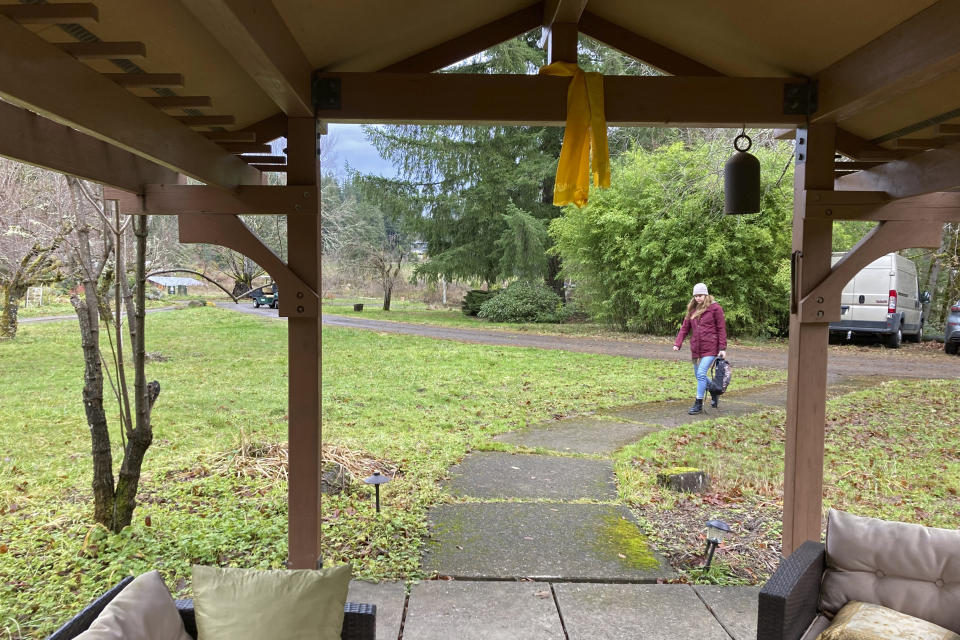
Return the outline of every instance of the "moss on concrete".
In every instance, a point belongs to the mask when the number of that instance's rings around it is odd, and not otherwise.
[[[656,569],[660,566],[660,562],[651,550],[647,538],[639,530],[636,524],[618,515],[611,514],[603,516],[601,526],[596,532],[596,537],[591,543],[592,550],[602,559],[615,561],[627,568],[641,570],[651,570]]]

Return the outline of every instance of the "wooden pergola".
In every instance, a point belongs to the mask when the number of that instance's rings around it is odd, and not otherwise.
[[[320,224],[318,134],[327,122],[564,124],[568,78],[530,75],[462,75],[431,73],[519,34],[544,26],[549,61],[574,61],[580,32],[665,72],[663,77],[605,77],[606,117],[610,125],[782,128],[796,136],[796,157],[783,542],[784,554],[820,535],[821,521],[828,322],[839,319],[841,287],[862,267],[883,253],[907,247],[938,247],[943,223],[960,220],[960,0],[867,0],[784,2],[694,0],[675,2],[608,0],[411,0],[406,2],[319,0],[102,0],[91,3],[0,0],[0,155],[102,183],[126,213],[179,215],[181,241],[220,244],[244,253],[265,268],[284,290],[279,313],[289,319],[289,565],[309,569],[319,562],[321,430]],[[236,214],[287,214],[289,259],[284,263],[245,227]],[[829,264],[833,220],[876,220],[879,224],[836,266]],[[265,186],[261,171],[286,171],[287,186]],[[271,156],[268,141],[286,137],[285,156]],[[204,183],[188,186],[184,175]]]

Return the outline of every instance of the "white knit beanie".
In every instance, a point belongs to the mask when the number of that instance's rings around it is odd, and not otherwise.
[[[694,285],[693,290],[693,296],[700,295],[708,295],[708,290],[706,284],[701,282]]]

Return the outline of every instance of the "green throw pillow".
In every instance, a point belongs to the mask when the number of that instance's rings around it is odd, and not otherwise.
[[[340,640],[345,605],[352,566],[346,565],[319,570],[251,570],[195,566],[193,570],[194,603],[199,637],[205,640],[262,640],[266,638],[289,640]]]

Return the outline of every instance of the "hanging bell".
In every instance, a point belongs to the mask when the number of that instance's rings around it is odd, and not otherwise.
[[[757,158],[747,152],[752,145],[751,139],[742,131],[734,140],[734,147],[737,151],[726,163],[724,169],[725,201],[724,214],[751,214],[760,212],[760,164]],[[745,147],[741,147],[745,140]]]

